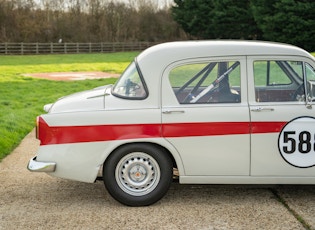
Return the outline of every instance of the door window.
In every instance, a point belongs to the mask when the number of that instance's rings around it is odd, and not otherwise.
[[[314,102],[315,100],[315,72],[314,68],[307,63],[305,65],[305,71],[307,83],[307,91],[308,101],[310,102]]]
[[[170,71],[169,78],[172,87],[177,99],[180,104],[190,104],[213,103],[239,103],[241,94],[240,83],[240,63],[237,61],[223,61],[225,62],[193,63],[176,67]]]
[[[303,75],[303,62],[299,61],[272,60],[263,60],[261,61],[255,61],[254,65],[255,97],[257,102],[275,102],[298,101],[305,101],[305,95]]]

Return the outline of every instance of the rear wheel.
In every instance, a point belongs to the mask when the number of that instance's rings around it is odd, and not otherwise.
[[[173,173],[171,160],[165,151],[156,146],[144,144],[132,144],[121,147],[111,154],[104,164],[103,171],[104,184],[111,195],[117,200],[125,205],[134,206],[143,206],[152,204],[162,198],[168,190],[172,180]]]

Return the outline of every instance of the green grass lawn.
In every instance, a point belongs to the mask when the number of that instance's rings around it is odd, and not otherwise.
[[[44,112],[42,108],[45,104],[53,102],[61,96],[107,84],[115,83],[116,79],[105,79],[78,81],[53,81],[22,76],[27,73],[52,72],[89,71],[99,71],[115,73],[121,73],[139,52],[126,52],[124,53],[98,54],[51,55],[17,56],[0,56],[0,153],[0,160],[10,153],[30,131],[34,128],[36,116]]]

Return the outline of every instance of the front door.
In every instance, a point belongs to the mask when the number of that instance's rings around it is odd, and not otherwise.
[[[250,167],[250,145],[249,114],[246,90],[247,85],[245,80],[246,74],[246,61],[245,57],[233,57],[222,59],[199,59],[187,60],[171,64],[164,72],[162,82],[162,127],[164,137],[176,148],[179,153],[183,163],[186,176],[224,176],[233,175],[248,176]]]
[[[294,57],[290,58],[274,57],[259,58],[255,57],[248,57],[248,79],[249,99],[251,123],[251,176],[258,176],[276,177],[305,176],[315,176],[315,139],[315,106],[313,102],[313,86],[315,78],[313,67],[307,63],[312,60],[305,60]]]

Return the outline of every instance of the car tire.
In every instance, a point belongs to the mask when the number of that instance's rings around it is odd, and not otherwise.
[[[138,144],[131,144],[120,147],[111,154],[106,161],[103,168],[103,178],[105,186],[111,196],[121,203],[130,206],[145,206],[153,204],[162,198],[168,190],[172,182],[173,172],[172,161],[166,152],[157,146],[137,143]]]

